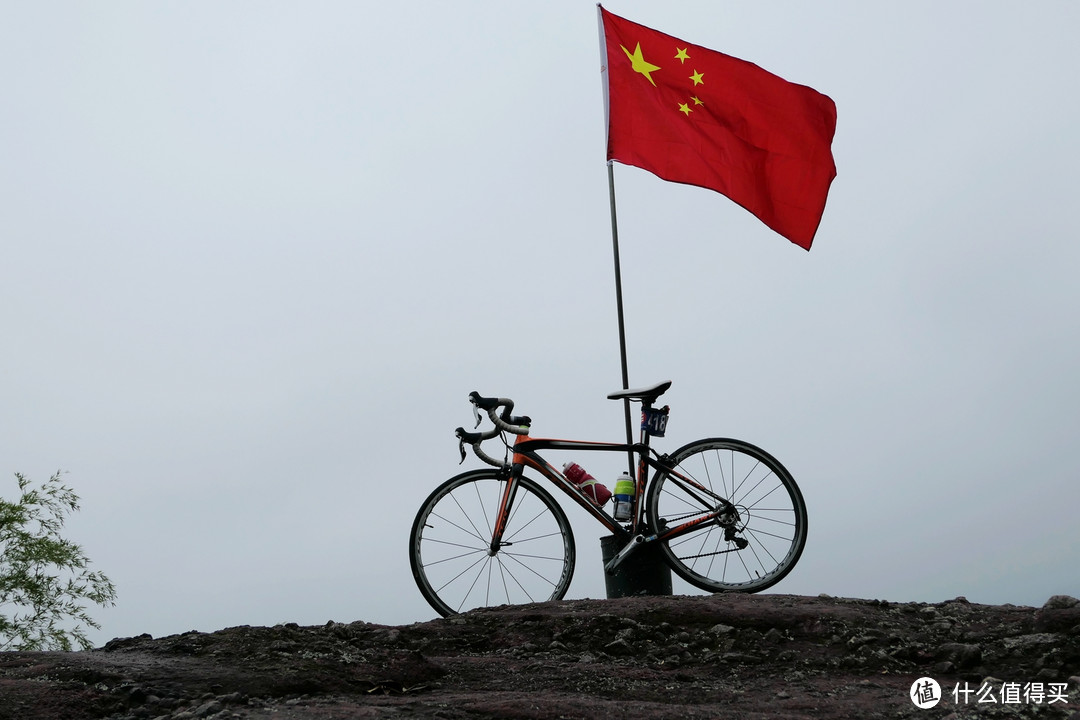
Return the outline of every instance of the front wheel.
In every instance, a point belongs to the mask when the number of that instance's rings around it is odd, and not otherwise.
[[[779,582],[796,564],[805,546],[808,518],[802,496],[790,473],[773,456],[743,441],[716,438],[693,442],[671,454],[672,471],[659,470],[654,477],[647,495],[647,520],[657,533],[683,528],[660,542],[660,547],[673,571],[692,584],[710,592],[759,592]]]
[[[575,547],[570,525],[564,513],[551,496],[534,482],[523,477],[518,480],[501,544],[492,549],[493,529],[508,479],[496,470],[476,470],[459,475],[443,483],[423,503],[412,526],[409,548],[412,571],[420,591],[435,610],[445,617],[478,607],[506,604],[517,604],[562,599],[569,587],[575,566]]]

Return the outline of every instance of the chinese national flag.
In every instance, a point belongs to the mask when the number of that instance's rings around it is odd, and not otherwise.
[[[834,101],[808,87],[791,83],[752,64],[678,39],[613,15],[600,7],[603,49],[605,58],[608,159],[643,168],[666,180],[710,188],[738,203],[791,242],[809,250],[824,210],[829,187],[836,174],[831,148],[837,119]]]

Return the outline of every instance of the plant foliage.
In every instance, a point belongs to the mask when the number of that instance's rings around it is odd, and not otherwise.
[[[112,583],[103,573],[89,570],[89,561],[80,546],[60,537],[65,517],[79,509],[78,498],[72,489],[62,484],[59,471],[36,488],[23,475],[16,473],[20,496],[17,502],[9,502],[0,497],[0,650],[71,650],[75,644],[85,650],[91,646],[86,636],[86,628],[101,628],[86,612],[87,602],[103,606],[115,604],[116,592]]]

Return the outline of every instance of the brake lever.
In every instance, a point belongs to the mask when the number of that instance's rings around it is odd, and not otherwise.
[[[464,448],[464,440],[459,438],[459,450],[461,458],[459,465],[464,463],[466,456],[466,452]]]
[[[472,404],[472,411],[474,416],[475,422],[474,429],[480,426],[482,419],[477,405]]]

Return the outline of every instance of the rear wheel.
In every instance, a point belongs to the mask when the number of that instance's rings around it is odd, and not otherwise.
[[[672,570],[693,585],[712,592],[759,592],[777,583],[794,567],[804,547],[807,533],[807,514],[802,496],[790,473],[771,455],[748,443],[730,439],[708,439],[690,443],[671,455],[674,472],[657,471],[647,494],[647,518],[658,534],[722,510],[721,516],[698,524],[659,544]]]
[[[412,526],[409,549],[413,575],[421,592],[436,611],[445,616],[480,607],[504,604],[518,604],[561,599],[569,588],[575,565],[575,547],[570,525],[564,513],[551,496],[534,482],[522,476],[518,482],[501,544],[493,550],[491,544],[494,526],[507,480],[496,470],[477,470],[458,475],[439,486],[423,503]]]

